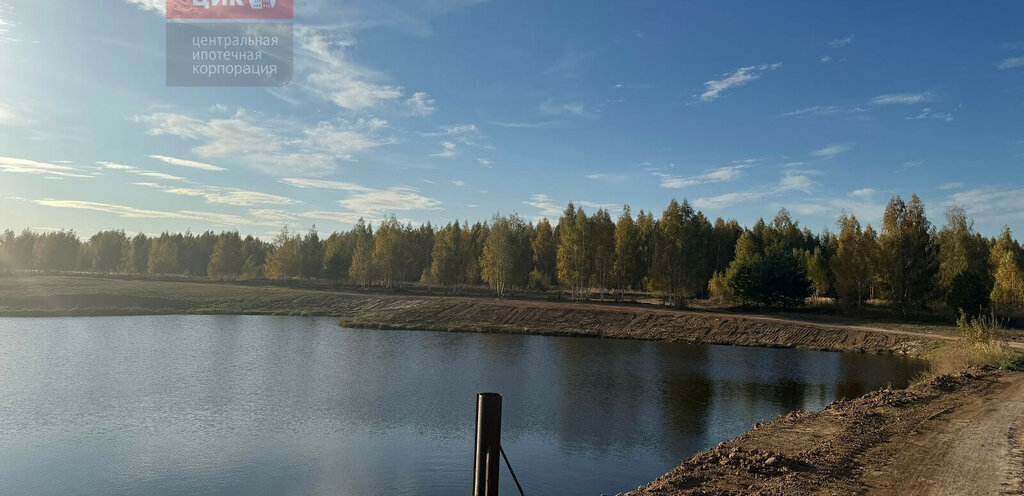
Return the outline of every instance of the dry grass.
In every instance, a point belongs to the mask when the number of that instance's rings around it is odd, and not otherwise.
[[[1017,354],[1005,341],[998,340],[994,337],[1003,329],[1002,323],[996,318],[983,316],[969,318],[961,312],[957,325],[960,331],[960,338],[935,350],[928,355],[929,365],[928,370],[922,374],[922,379],[928,379],[942,375],[958,373],[969,367],[987,365],[999,367],[1011,362]]]

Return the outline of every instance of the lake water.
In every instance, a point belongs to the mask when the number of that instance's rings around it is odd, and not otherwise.
[[[254,316],[148,316],[130,317],[0,319],[0,494],[162,495],[444,495],[471,494],[475,394],[490,390],[504,395],[503,444],[527,494],[613,494],[653,480],[698,451],[746,431],[752,424],[795,409],[819,409],[838,397],[852,397],[886,385],[902,386],[922,366],[921,362],[869,355],[575,338],[341,329],[333,319]],[[513,494],[516,488],[504,472],[501,494]]]

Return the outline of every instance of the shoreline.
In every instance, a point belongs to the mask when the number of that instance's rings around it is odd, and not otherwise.
[[[0,279],[0,316],[29,317],[201,314],[321,316],[336,317],[342,326],[363,329],[419,330],[572,336],[780,348],[918,356],[956,335],[953,327],[850,320],[836,316],[761,315],[702,310],[673,309],[656,305],[511,299],[465,296],[369,294],[271,286],[252,286],[220,283],[128,280],[61,276],[37,276]]]
[[[621,496],[725,494],[872,494],[890,495],[917,494],[1023,494],[1024,486],[1024,373],[1003,372],[986,366],[911,384],[905,389],[881,389],[853,399],[835,401],[821,410],[792,412],[770,422],[755,424],[752,429],[711,449],[699,452],[661,477]]]

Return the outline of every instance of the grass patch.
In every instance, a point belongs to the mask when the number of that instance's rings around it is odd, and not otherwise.
[[[1024,355],[1014,351],[1005,341],[998,340],[994,337],[1004,328],[1000,321],[992,317],[982,316],[971,318],[962,313],[956,324],[960,331],[960,338],[930,351],[926,357],[929,362],[928,370],[922,374],[922,380],[944,375],[958,373],[970,367],[989,365],[1006,370],[1024,370]]]

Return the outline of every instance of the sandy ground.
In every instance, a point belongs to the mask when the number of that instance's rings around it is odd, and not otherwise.
[[[784,418],[758,426],[741,436],[695,456],[664,476],[629,496],[703,494],[868,494],[891,495],[969,495],[1024,494],[1021,425],[1024,420],[1024,374],[975,369],[956,376],[944,376],[901,390],[881,390],[853,400],[836,402],[819,412],[791,413]]]

